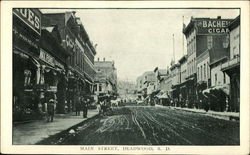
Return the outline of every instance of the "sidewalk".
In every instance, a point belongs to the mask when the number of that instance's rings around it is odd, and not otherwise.
[[[67,129],[89,118],[93,117],[98,114],[98,110],[89,110],[88,113],[88,118],[83,118],[82,113],[82,111],[80,116],[75,116],[75,113],[73,112],[69,114],[56,114],[53,122],[46,122],[44,118],[44,120],[39,120],[27,123],[13,125],[13,145],[25,145],[34,144],[43,139]]]
[[[200,113],[203,114],[217,118],[221,119],[230,120],[239,120],[239,113],[235,112],[221,112],[213,111],[209,110],[207,113],[204,109],[187,108],[175,107],[173,107],[174,109],[187,111],[192,112]]]
[[[212,111],[210,110],[207,112],[203,109],[188,108],[174,107],[169,107],[171,108],[179,110],[187,111],[192,112],[199,113],[209,116],[216,118],[227,120],[239,120],[239,112],[222,112]],[[163,107],[165,106],[159,105],[155,105],[158,107]]]

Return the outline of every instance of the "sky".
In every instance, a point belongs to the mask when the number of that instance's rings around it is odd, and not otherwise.
[[[239,14],[239,9],[74,9],[76,12],[76,16],[80,18],[93,44],[97,44],[97,54],[94,59],[100,58],[102,61],[104,57],[108,61],[114,61],[117,72],[118,79],[135,82],[136,78],[141,75],[146,71],[153,71],[155,67],[162,69],[166,69],[169,65],[174,56],[173,55],[173,50],[175,54],[175,61],[178,61],[186,52],[186,41],[182,32],[183,22],[187,25],[190,22],[191,16],[195,17],[217,18],[217,16],[221,16],[221,18],[236,18]],[[42,10],[42,12],[61,12],[66,10],[51,10]],[[174,45],[174,51],[173,48],[173,43]]]

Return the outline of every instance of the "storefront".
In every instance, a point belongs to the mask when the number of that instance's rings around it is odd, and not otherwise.
[[[60,43],[61,41],[61,37],[59,32],[57,26],[52,26],[54,27],[43,27],[40,42],[40,50],[39,61],[42,67],[41,68],[41,78],[40,85],[44,85],[46,86],[44,99],[45,97],[45,102],[52,98],[56,101],[57,106],[56,112],[59,113],[65,113],[66,97],[67,82],[66,71],[67,68],[66,63],[67,58],[70,54],[62,47]]]
[[[196,100],[197,102],[197,94],[196,90],[197,92],[196,83],[197,83],[196,80],[196,74],[191,75],[193,76],[187,78],[186,87],[187,85],[187,99],[186,104],[189,108],[193,108],[195,105]]]
[[[41,33],[40,25],[41,23],[41,12],[37,9],[13,9],[13,70],[13,121],[22,121],[30,119],[34,119],[38,117],[38,110],[39,94],[37,91],[36,87],[39,83],[40,73],[40,65],[38,61],[39,57],[39,41]]]
[[[240,108],[240,58],[238,57],[234,59],[233,59],[228,62],[224,64],[223,65],[222,71],[229,75],[230,79],[230,93],[229,104],[228,111],[239,112]]]

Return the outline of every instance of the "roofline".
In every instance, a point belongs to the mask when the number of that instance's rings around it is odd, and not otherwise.
[[[238,15],[228,26],[228,27],[230,31],[239,25],[240,25],[240,15]]]

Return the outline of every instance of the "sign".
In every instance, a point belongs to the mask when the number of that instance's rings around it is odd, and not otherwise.
[[[55,65],[54,61],[55,61],[53,57],[42,49],[40,49],[40,54],[39,58],[49,64],[54,67]]]
[[[16,27],[13,27],[13,31],[14,39],[17,40],[21,40],[21,41],[26,43],[32,47],[36,49],[38,49],[38,44],[36,40],[32,39],[28,36],[23,33],[22,33],[19,31],[18,30]]]
[[[40,49],[40,54],[39,58],[49,64],[54,67],[57,66],[61,68],[62,69],[64,69],[64,66],[62,64],[55,60],[55,58],[45,51],[46,50]]]
[[[13,13],[26,24],[37,33],[40,35],[41,35],[41,14],[37,9],[21,8],[15,8],[17,9],[13,9]]]
[[[225,34],[229,33],[229,29],[227,27],[229,24],[231,20],[229,19],[204,19],[197,21],[196,25],[198,30],[198,34]]]
[[[46,90],[49,92],[57,92],[57,86],[48,86],[50,87]]]

